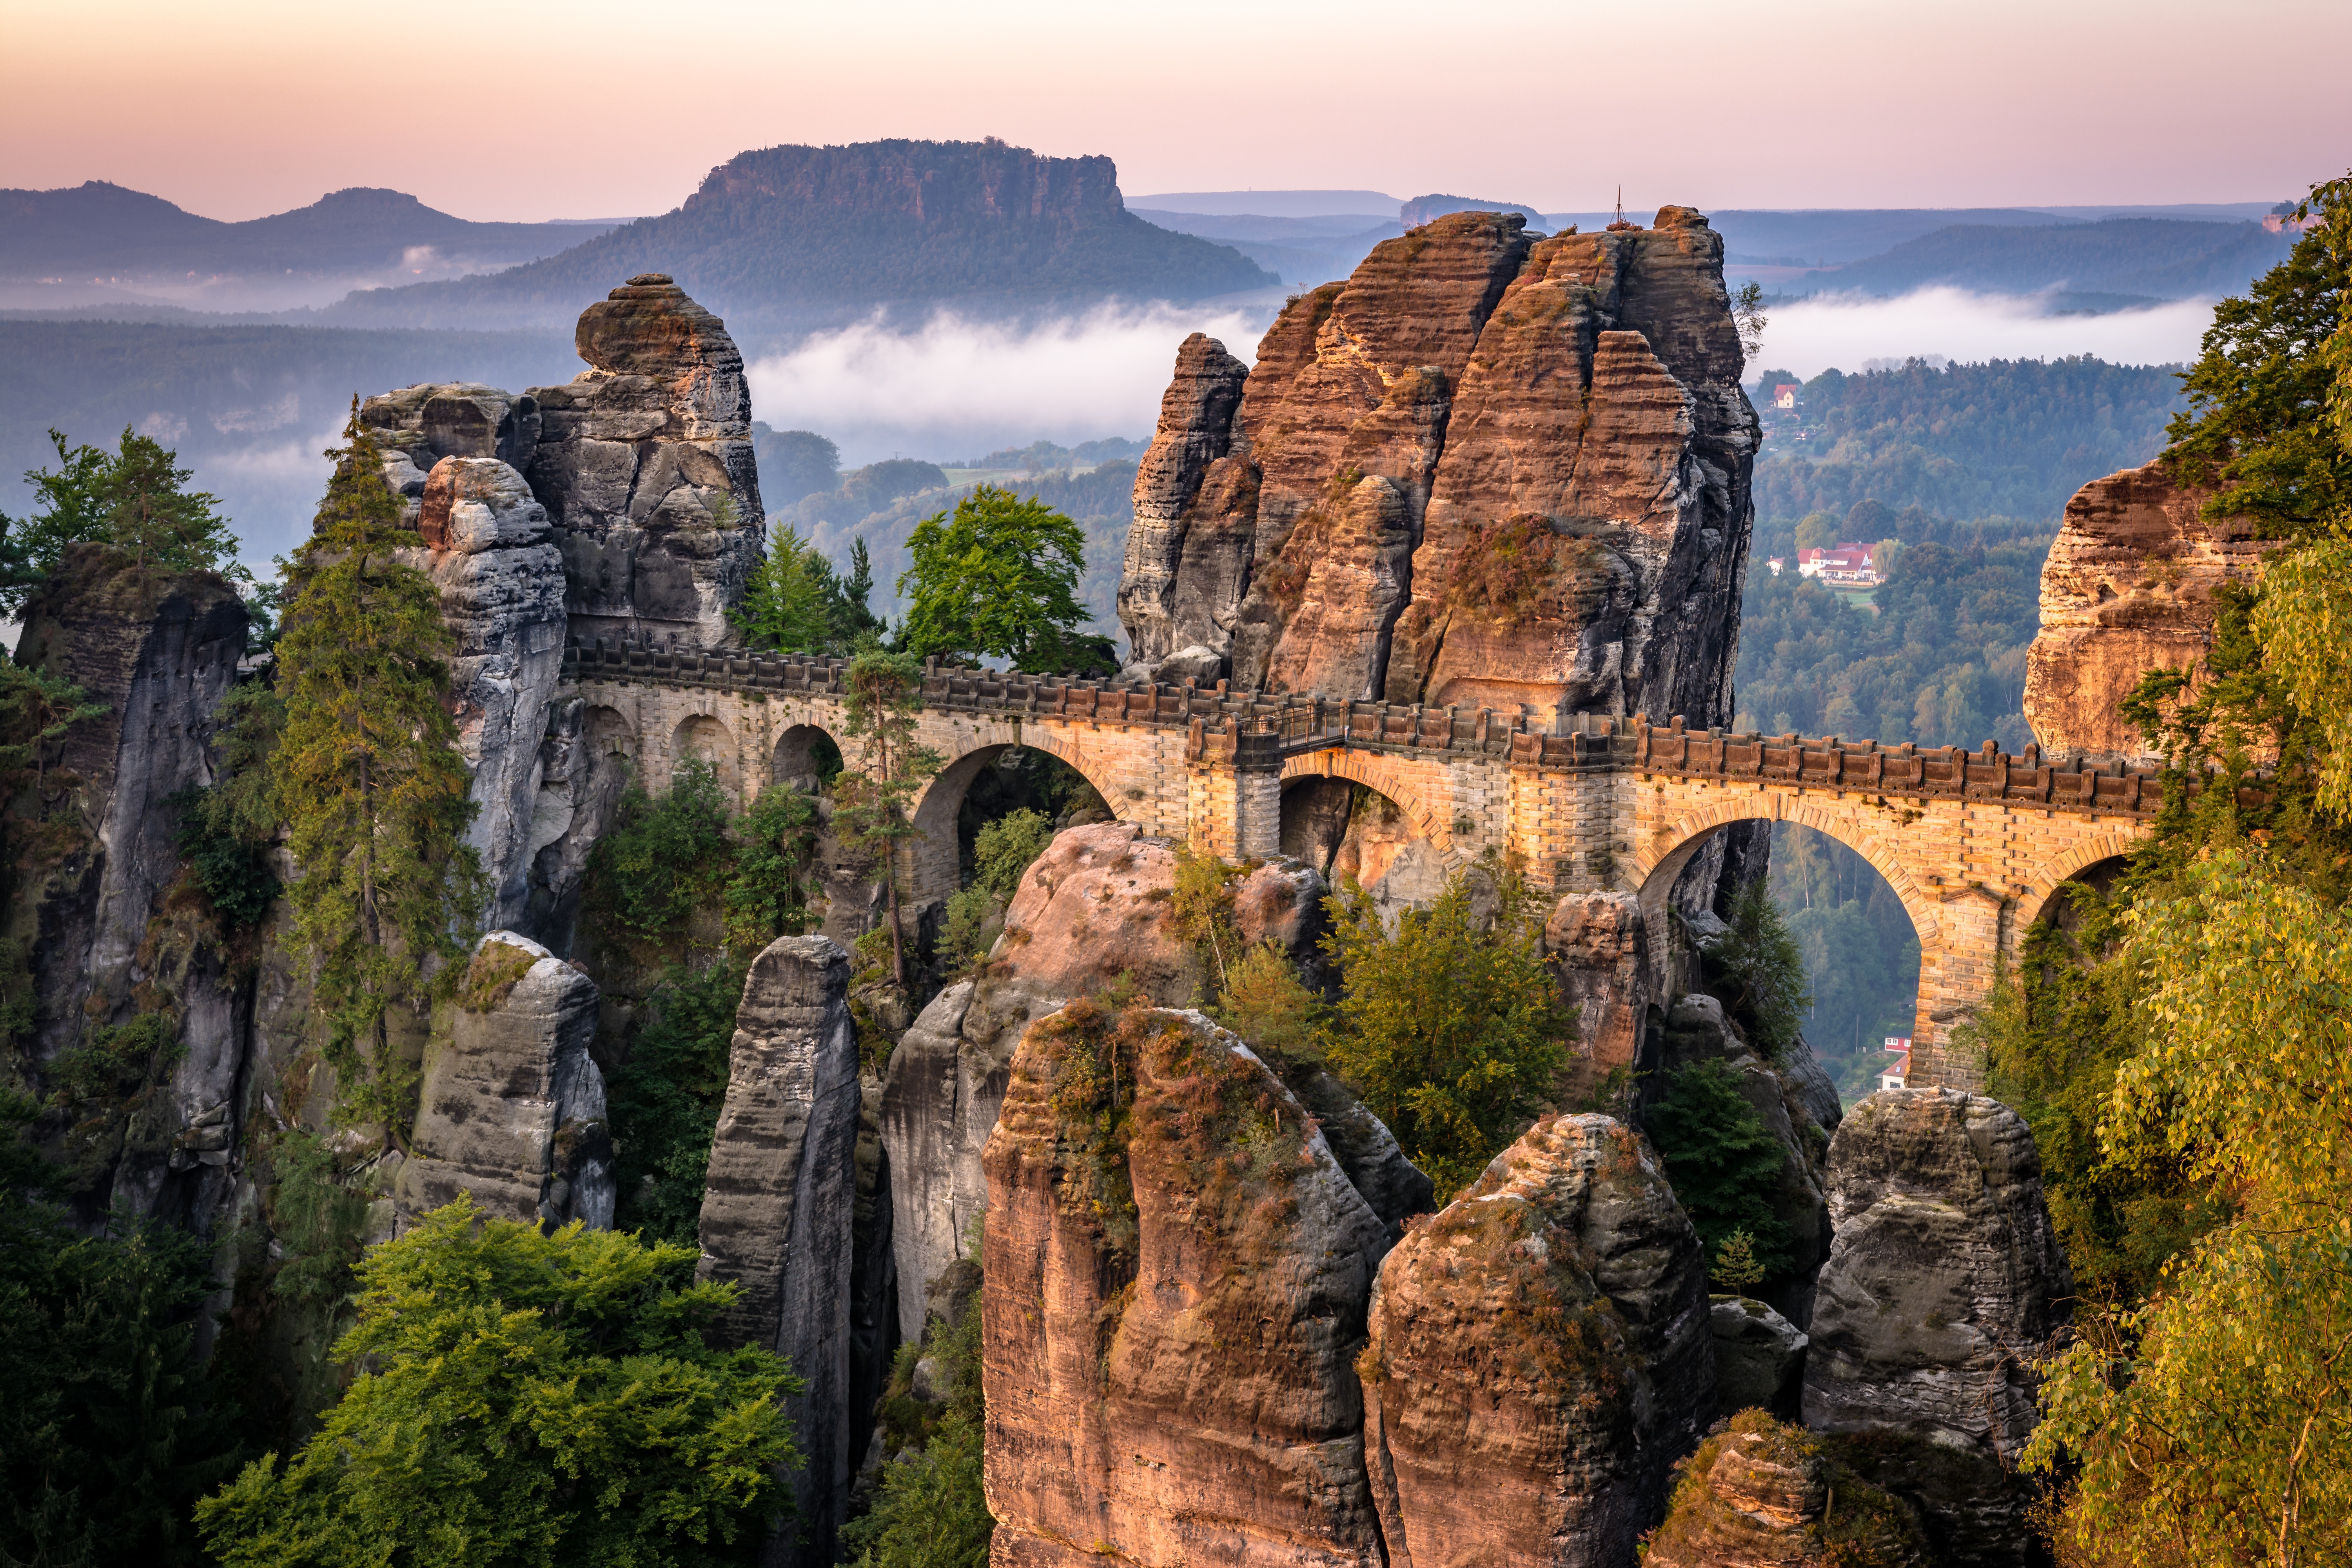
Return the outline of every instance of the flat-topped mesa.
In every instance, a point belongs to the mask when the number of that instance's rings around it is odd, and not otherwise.
[[[533,490],[557,524],[567,579],[567,606],[575,633],[721,647],[738,640],[725,613],[739,602],[764,534],[742,358],[722,323],[662,274],[642,274],[583,311],[574,338],[580,354],[592,367],[563,386],[532,389],[541,430],[527,472]]]
[[[1699,722],[1727,720],[1758,423],[1738,384],[1743,355],[1722,277],[1722,240],[1693,209],[1665,207],[1653,228],[1530,237],[1519,214],[1454,213],[1377,247],[1350,279],[1299,296],[1275,322],[1247,373],[1215,342],[1197,335],[1182,347],[1153,447],[1140,468],[1120,614],[1139,663],[1154,668],[1192,649],[1222,658],[1235,685],[1356,700],[1553,711],[1682,711]]]

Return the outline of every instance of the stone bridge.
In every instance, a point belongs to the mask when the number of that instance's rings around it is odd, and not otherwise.
[[[1027,746],[1055,755],[1085,775],[1119,818],[1234,860],[1276,852],[1286,787],[1310,775],[1349,778],[1385,795],[1451,864],[1496,850],[1516,858],[1546,893],[1634,892],[1658,944],[1675,879],[1717,828],[1743,820],[1796,821],[1860,853],[1887,881],[1911,917],[1922,954],[1911,1081],[1975,1084],[1979,1068],[1952,1052],[1952,1035],[2063,882],[2126,852],[2161,804],[2159,779],[2113,756],[1981,752],[1694,730],[1635,719],[1402,706],[1192,686],[1153,687],[933,667],[925,676],[918,736],[948,761],[914,804],[918,834],[904,868],[916,899],[943,898],[958,885],[957,816],[972,778],[1007,748]],[[844,661],[601,645],[568,648],[562,689],[588,704],[587,734],[657,785],[689,758],[707,761],[739,800],[770,782],[808,778],[818,738],[843,741]]]

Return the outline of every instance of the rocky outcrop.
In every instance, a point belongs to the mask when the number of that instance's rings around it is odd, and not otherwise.
[[[999,1113],[1014,1051],[1031,1024],[1074,1000],[1126,985],[1139,1000],[1167,1005],[1190,1005],[1206,979],[1201,956],[1175,928],[1171,911],[1177,858],[1172,843],[1142,836],[1135,824],[1112,822],[1065,829],[1030,867],[1005,913],[1003,932],[976,976],[946,987],[919,1015],[892,1054],[883,1094],[882,1130],[890,1155],[900,1333],[909,1340],[920,1335],[926,1285],[968,1249],[969,1235],[986,1201],[981,1154]],[[1261,864],[1235,887],[1235,925],[1245,943],[1272,938],[1297,959],[1317,963],[1325,883],[1307,867],[1277,860]]]
[[[1383,1230],[1298,1102],[1243,1044],[1197,1014],[1139,1008],[1120,1017],[1084,1002],[1032,1027],[1016,1058],[1001,1122],[985,1153],[991,1204],[985,1243],[982,1353],[989,1420],[986,1477],[998,1563],[1077,1564],[1110,1557],[1143,1564],[1377,1564],[1382,1555],[1363,1468],[1356,1357]]]
[[[1692,724],[1727,722],[1758,423],[1738,384],[1743,358],[1723,281],[1721,238],[1690,208],[1664,207],[1653,228],[1530,237],[1519,214],[1455,212],[1377,247],[1349,279],[1294,299],[1266,334],[1235,405],[1229,398],[1233,363],[1217,342],[1197,336],[1184,344],[1137,494],[1138,519],[1120,610],[1139,662],[1155,665],[1195,646],[1223,655],[1237,684],[1389,701],[1685,715]]]
[[[16,662],[75,684],[103,712],[72,725],[26,775],[38,831],[11,835],[15,889],[5,933],[25,963],[32,1022],[17,1044],[32,1063],[47,1063],[102,1030],[168,1006],[176,1016],[178,1054],[160,1078],[153,1068],[131,1101],[85,1111],[68,1140],[74,1188],[97,1214],[117,1205],[207,1229],[222,1199],[244,1121],[237,1097],[250,996],[232,980],[197,894],[173,895],[181,871],[179,791],[215,782],[213,743],[216,710],[244,653],[248,615],[229,584],[214,573],[156,576],[95,545],[72,544],[25,609]]]
[[[1672,1463],[1696,1443],[1713,1407],[1715,1375],[1706,1282],[1696,1236],[1640,1136],[1605,1115],[1547,1118],[1496,1159],[1470,1192],[1409,1233],[1382,1265],[1363,1358],[1367,1460],[1391,1568],[1493,1561],[1612,1566],[1631,1561],[1637,1535],[1659,1517]]]
[[[1801,1329],[1811,1320],[1813,1281],[1831,1248],[1831,1213],[1824,1193],[1825,1158],[1839,1113],[1832,1086],[1824,1121],[1811,1079],[1828,1080],[1801,1036],[1773,1062],[1764,1059],[1715,995],[1690,993],[1675,1001],[1655,1035],[1655,1071],[1661,1078],[1705,1061],[1719,1061],[1731,1069],[1740,1092],[1782,1152],[1780,1175],[1771,1205],[1788,1237],[1790,1268],[1760,1293]]]
[[[2066,1325],[2073,1281],[2044,1204],[2038,1152],[2022,1119],[1990,1098],[1938,1089],[1881,1090],[1850,1110],[1830,1147],[1828,1195],[1836,1237],[1818,1282],[1803,1388],[1804,1420],[1818,1431],[1856,1434],[1890,1455],[1877,1482],[1911,1498],[1953,1541],[1956,1558],[1983,1563],[2023,1561],[2027,1493],[2006,1480],[2036,1423],[2037,1367]]]
[[[479,853],[493,892],[489,918],[494,926],[519,926],[528,918],[530,868],[551,825],[539,820],[538,808],[544,773],[542,755],[567,634],[562,560],[546,511],[514,466],[497,458],[451,456],[437,460],[422,492],[417,526],[425,545],[419,563],[433,578],[457,645],[450,665],[450,695],[459,748],[471,771],[470,796],[478,808],[467,838]]]
[[[1648,1542],[1643,1568],[1835,1568],[1846,1564],[1869,1564],[1873,1568],[1926,1568],[1937,1562],[1917,1517],[1906,1504],[1866,1482],[1828,1455],[1813,1436],[1750,1409],[1735,1417],[1697,1449],[1684,1468],[1667,1518]]]
[[[770,1347],[786,1357],[805,1388],[782,1401],[805,1464],[779,1477],[794,1493],[798,1514],[761,1552],[768,1565],[831,1563],[854,1466],[848,1418],[859,1091],[856,1044],[847,1003],[848,955],[823,936],[779,938],[753,961],[738,1012],[727,1092],[714,1134],[699,1226],[703,1257],[697,1278],[735,1280],[742,1290],[719,1331],[729,1342]]]
[[[1628,1080],[1637,1067],[1653,987],[1647,931],[1637,894],[1621,892],[1568,893],[1558,901],[1545,923],[1545,946],[1559,963],[1566,1003],[1575,1011],[1578,1026],[1576,1092],[1588,1095],[1605,1087],[1613,1073]]]
[[[1726,1414],[1756,1407],[1790,1419],[1798,1415],[1801,1373],[1808,1337],[1766,1303],[1746,1296],[1717,1294],[1710,1298],[1710,1319],[1717,1366],[1717,1405]]]
[[[500,931],[483,937],[461,983],[447,1035],[427,1044],[411,1149],[394,1183],[396,1224],[404,1231],[417,1215],[468,1193],[486,1213],[501,1218],[559,1225],[577,1218],[593,1228],[610,1228],[615,1205],[614,1171],[603,1077],[588,1050],[596,1025],[598,989],[585,974],[516,932]]]
[[[715,648],[737,640],[725,612],[736,603],[764,539],[742,357],[719,319],[693,301],[664,274],[646,272],[583,311],[574,337],[578,352],[592,368],[562,386],[532,389],[541,426],[527,472],[534,492],[558,524],[573,631],[582,636],[614,635]]]
[[[493,458],[520,471],[530,467],[539,437],[540,419],[536,400],[480,384],[421,384],[365,399],[359,420],[386,454],[386,476],[394,489],[412,500],[421,499],[425,479],[442,458]]]
[[[2200,668],[2212,642],[2217,615],[2214,593],[2224,583],[2252,583],[2272,543],[2257,541],[2249,519],[2211,520],[2200,515],[2212,490],[2178,482],[2166,458],[2087,483],[2070,500],[2041,578],[2041,627],[2029,649],[2023,710],[2041,746],[2051,752],[2084,749],[2144,756],[2155,752],[2155,738],[2137,734],[2117,710],[2144,673],[2158,668]]]

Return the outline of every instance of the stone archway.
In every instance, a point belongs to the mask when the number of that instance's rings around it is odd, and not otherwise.
[[[909,883],[912,899],[918,902],[945,898],[956,891],[961,876],[957,823],[967,792],[981,772],[1016,745],[1008,742],[981,745],[954,758],[926,784],[911,812],[915,834],[910,848]],[[1093,786],[1116,818],[1124,816],[1109,786],[1054,737],[1039,729],[1024,734],[1021,744],[1052,756],[1073,768]]]
[[[719,784],[729,799],[740,807],[742,796],[740,761],[734,733],[715,715],[697,712],[680,721],[671,737],[669,757],[673,777],[677,770],[692,761],[709,764]]]
[[[819,725],[797,722],[785,729],[778,737],[772,752],[771,782],[814,793],[842,768],[845,754],[835,736]]]
[[[2024,936],[2035,922],[2053,913],[2059,888],[2107,863],[2122,861],[2143,838],[2128,828],[2101,834],[2071,846],[2037,867],[2018,895],[2013,910],[2000,937],[2003,954],[2013,959]]]
[[[1431,845],[1450,862],[1456,858],[1453,816],[1444,807],[1450,791],[1443,764],[1419,763],[1370,751],[1335,747],[1292,757],[1282,765],[1281,779],[1286,792],[1299,780],[1316,776],[1347,780],[1368,787],[1401,808],[1415,837]]]

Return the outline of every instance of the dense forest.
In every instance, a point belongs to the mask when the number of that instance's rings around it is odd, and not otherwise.
[[[2170,367],[2115,365],[2086,355],[2050,361],[2005,361],[1938,366],[1915,359],[1899,367],[1851,374],[1831,369],[1803,384],[1794,412],[1770,408],[1769,388],[1799,379],[1784,371],[1768,371],[1755,383],[1767,436],[1755,477],[1759,553],[1771,553],[1770,526],[1819,511],[1842,512],[1866,497],[1897,511],[1913,506],[1947,519],[2011,517],[2053,521],[2074,489],[2092,478],[2146,462],[2161,447],[2164,424],[2180,404],[2177,373]]]

